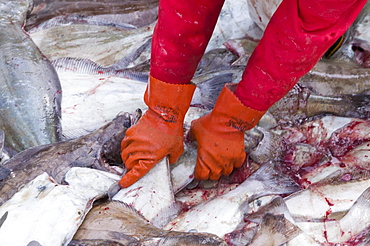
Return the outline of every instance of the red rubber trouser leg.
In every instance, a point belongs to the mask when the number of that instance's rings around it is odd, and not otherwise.
[[[234,93],[245,105],[253,109],[262,111],[266,110],[288,93],[301,77],[311,70],[331,45],[349,28],[363,8],[367,1],[365,0],[325,0],[321,1],[317,0],[283,0],[268,24],[263,37],[251,56],[249,60],[240,82]]]
[[[189,83],[193,76],[200,60],[204,53],[213,31],[224,2],[224,0],[188,0],[184,1],[172,0],[159,0],[159,8],[158,21],[153,33],[151,63],[151,76],[155,78],[168,83],[183,84]]]

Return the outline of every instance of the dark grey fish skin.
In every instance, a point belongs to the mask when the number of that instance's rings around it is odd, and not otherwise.
[[[16,1],[0,0],[0,127],[5,133],[5,142],[7,146],[17,151],[21,151],[31,147],[56,142],[61,139],[61,125],[60,121],[61,111],[61,88],[58,76],[54,68],[49,61],[41,53],[30,37],[26,34],[22,28],[27,13],[30,9],[32,5],[32,1]]]
[[[339,61],[322,59],[304,76],[297,82],[302,86],[309,88],[314,94],[325,96],[336,96],[350,94],[362,94],[368,92],[370,89],[370,69],[361,67],[350,61]]]
[[[91,239],[83,239],[81,240],[74,240],[69,243],[68,246],[131,246],[140,245],[135,242],[127,244],[124,244],[110,240]]]
[[[1,216],[0,221],[0,229],[1,227],[6,220],[8,215],[8,211],[6,212]]]
[[[28,243],[27,246],[42,246],[39,242],[35,241],[32,241]]]
[[[112,159],[118,162],[117,153],[119,153],[120,143],[124,136],[127,129],[130,125],[131,118],[125,113],[118,116],[112,121],[99,129],[85,136],[79,138],[57,143],[35,147],[23,151],[6,161],[2,166],[12,172],[4,179],[0,180],[0,205],[9,199],[25,184],[32,180],[41,173],[46,172],[58,183],[62,182],[66,172],[72,167],[76,166],[85,167],[91,167],[107,171],[114,171],[106,161]]]
[[[314,92],[310,88],[302,86],[301,85],[305,84],[301,82],[293,87],[293,89],[284,97],[273,105],[269,110],[276,120],[283,122],[294,122],[298,123],[319,115],[332,115],[346,117],[366,119],[370,117],[370,95],[359,93],[361,94],[324,95]]]
[[[225,241],[215,235],[208,233],[199,233],[187,232],[169,231],[163,230],[156,227],[149,223],[143,216],[130,206],[123,202],[117,201],[111,201],[95,207],[90,210],[81,226],[74,236],[74,240],[84,240],[88,239],[109,240],[118,242],[124,245],[149,245],[153,246],[157,245],[170,246],[174,246],[209,245],[226,246]]]
[[[131,24],[136,26],[139,25],[143,25],[143,20],[147,22],[147,23],[156,17],[157,12],[158,0],[97,0],[93,1],[83,0],[64,0],[60,1],[56,0],[34,0],[34,9],[28,17],[26,25],[26,31],[56,16],[67,16],[73,14],[78,14],[82,16],[89,16],[104,15],[108,14],[112,15],[124,15],[125,23]],[[132,22],[126,21],[132,19]]]

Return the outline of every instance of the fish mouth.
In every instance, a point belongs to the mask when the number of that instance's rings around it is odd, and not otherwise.
[[[351,47],[351,48],[354,53],[353,60],[358,64],[364,68],[370,68],[370,46],[365,42],[361,40],[356,40],[352,42]]]

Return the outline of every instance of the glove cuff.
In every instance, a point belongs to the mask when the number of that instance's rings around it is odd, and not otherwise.
[[[220,129],[224,129],[220,132],[227,130],[228,132],[233,131],[242,131],[243,132],[252,128],[257,124],[266,111],[258,111],[244,105],[237,97],[233,92],[236,88],[237,84],[231,83],[227,83],[224,87],[221,92],[211,113],[209,118],[210,122],[208,122],[214,126],[209,126],[214,128],[218,126]]]
[[[171,123],[182,123],[184,119],[186,113],[190,105],[196,86],[192,84],[173,84],[167,83],[150,76],[148,84],[144,96],[144,100],[147,106],[166,122]]]

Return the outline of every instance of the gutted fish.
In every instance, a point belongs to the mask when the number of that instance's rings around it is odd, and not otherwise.
[[[266,163],[236,188],[222,195],[218,196],[213,199],[208,200],[200,204],[181,214],[166,225],[164,229],[184,231],[195,230],[199,232],[207,232],[215,234],[221,237],[234,230],[241,221],[243,217],[243,214],[248,212],[248,202],[255,198],[269,194],[289,194],[298,190],[299,186],[292,180],[278,173],[275,169],[273,163]]]

